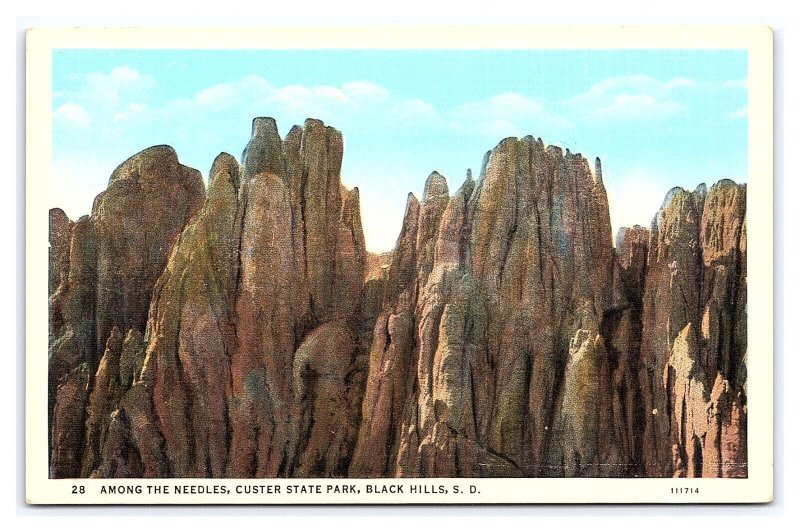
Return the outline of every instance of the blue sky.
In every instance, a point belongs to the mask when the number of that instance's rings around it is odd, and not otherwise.
[[[648,224],[668,189],[676,185],[690,187],[727,177],[743,183],[747,176],[747,52],[686,50],[614,51],[591,50],[505,51],[355,51],[69,50],[53,51],[53,181],[51,204],[63,208],[72,219],[89,212],[94,196],[105,188],[110,173],[122,160],[153,144],[172,144],[183,163],[199,169],[205,178],[215,156],[223,150],[239,157],[249,138],[252,117],[275,116],[282,135],[308,117],[319,118],[343,132],[345,145],[342,179],[349,186],[359,186],[367,248],[376,252],[391,249],[398,235],[407,191],[420,195],[427,175],[435,169],[447,177],[452,192],[460,186],[468,167],[477,172],[484,153],[506,137],[530,134],[592,158],[601,157],[614,230],[623,225]]]

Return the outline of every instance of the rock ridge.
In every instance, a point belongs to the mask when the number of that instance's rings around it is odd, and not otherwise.
[[[320,120],[308,119],[281,138],[274,118],[257,117],[240,161],[224,152],[213,161],[206,187],[198,171],[181,165],[173,148],[155,145],[126,160],[111,175],[107,189],[96,198],[91,215],[73,222],[59,209],[50,210],[50,326],[49,379],[50,473],[51,477],[299,477],[747,477],[746,186],[725,180],[689,191],[677,187],[668,192],[649,227],[622,228],[613,242],[602,164],[530,136],[505,138],[486,154],[477,180],[470,171],[452,195],[445,175],[432,171],[419,198],[409,193],[397,244],[389,254],[371,255],[364,246],[359,190],[342,185],[343,134]]]

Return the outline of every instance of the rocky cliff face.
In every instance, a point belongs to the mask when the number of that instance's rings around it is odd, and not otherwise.
[[[708,190],[703,185],[693,192],[677,189],[671,190],[653,221],[649,245],[648,270],[643,298],[640,384],[646,411],[643,450],[644,470],[650,476],[746,476],[746,324],[746,188],[724,179]],[[722,433],[736,433],[736,443],[728,447]]]
[[[637,226],[620,232],[614,248],[600,164],[529,137],[505,140],[487,154],[478,180],[470,175],[452,196],[442,174],[429,175],[421,200],[410,194],[396,249],[379,257],[365,252],[358,192],[341,185],[342,133],[313,119],[281,138],[273,119],[257,118],[240,162],[224,153],[213,162],[206,191],[198,172],[181,166],[170,147],[151,147],[122,164],[95,203],[92,215],[73,223],[57,208],[50,214],[50,379],[51,477],[113,477],[670,476],[746,476],[746,252],[744,187],[724,180],[707,191],[671,190],[649,230]]]
[[[107,189],[95,199],[91,216],[81,218],[74,224],[64,224],[58,210],[51,211],[51,250],[51,272],[58,271],[59,284],[50,297],[51,331],[49,361],[51,420],[51,475],[55,477],[76,476],[82,472],[83,440],[89,440],[89,447],[95,447],[94,425],[87,402],[92,397],[100,398],[95,389],[97,371],[107,373],[112,370],[118,349],[120,331],[144,331],[153,287],[164,269],[173,244],[187,222],[203,205],[205,193],[200,173],[180,164],[173,148],[156,145],[132,157],[120,165],[111,175]],[[68,257],[56,250],[65,248],[66,230],[70,232]],[[108,423],[104,416],[101,425]]]
[[[601,461],[597,429],[599,406],[581,381],[597,361],[593,350],[603,312],[610,302],[613,252],[607,203],[601,177],[588,166],[587,160],[530,138],[505,140],[489,154],[477,183],[469,178],[450,199],[445,181],[437,173],[430,176],[421,203],[410,197],[400,238],[388,274],[385,308],[376,325],[362,423],[351,472],[355,476],[531,476],[593,473]],[[587,356],[577,338],[586,336],[590,352]],[[567,465],[577,454],[580,464]]]

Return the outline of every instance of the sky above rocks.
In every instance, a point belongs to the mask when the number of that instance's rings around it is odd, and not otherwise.
[[[426,178],[434,169],[446,177],[452,194],[461,184],[469,167],[477,174],[484,154],[505,137],[531,135],[592,159],[601,157],[614,234],[624,225],[647,225],[672,186],[692,187],[726,178],[745,183],[747,175],[747,55],[745,51],[688,50],[630,51],[485,51],[221,51],[199,50],[68,50],[53,52],[51,205],[63,208],[73,220],[90,212],[93,198],[104,189],[115,166],[149,145],[168,144],[175,148],[182,163],[200,169],[205,179],[216,155],[224,151],[239,157],[250,136],[252,117],[274,116],[282,136],[309,117],[320,119],[342,131],[345,143],[342,179],[347,186],[360,188],[364,233],[369,251],[392,249],[400,229],[408,191],[420,196]]]

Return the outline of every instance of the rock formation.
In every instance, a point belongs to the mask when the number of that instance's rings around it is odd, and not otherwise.
[[[606,197],[599,171],[593,171],[583,158],[527,137],[505,140],[489,153],[477,184],[469,178],[449,201],[436,173],[429,178],[421,204],[411,197],[389,274],[385,311],[377,323],[360,436],[350,473],[357,476],[389,475],[430,476],[563,476],[567,467],[564,460],[582,452],[574,432],[592,432],[583,422],[600,416],[598,401],[580,395],[587,390],[562,386],[565,380],[580,380],[581,364],[568,365],[570,340],[580,331],[591,335],[594,344],[603,313],[610,303],[613,253]],[[598,433],[594,431],[594,442],[585,442],[593,464],[600,461]],[[382,465],[375,468],[375,452],[390,449]]]
[[[157,146],[147,149],[125,161],[111,174],[107,189],[95,199],[91,214],[70,225],[69,257],[51,252],[51,272],[59,270],[59,285],[50,297],[51,321],[49,368],[51,428],[51,476],[68,477],[80,474],[83,450],[73,442],[85,440],[84,435],[89,428],[90,447],[94,448],[97,428],[85,427],[87,401],[90,396],[100,397],[94,391],[98,370],[102,372],[101,379],[110,378],[109,372],[113,370],[117,337],[123,331],[144,331],[154,285],[164,269],[173,244],[185,225],[202,207],[205,193],[200,173],[179,163],[176,153],[169,146]],[[51,236],[56,235],[50,249],[58,250],[62,246],[64,225],[56,211],[51,213]],[[88,422],[94,425],[91,411]],[[101,357],[107,360],[100,368]]]
[[[181,166],[171,147],[147,148],[118,167],[88,216],[73,223],[58,208],[50,212],[50,468],[52,477],[194,477],[747,476],[745,187],[726,180],[694,191],[671,190],[649,230],[638,226],[621,230],[614,248],[601,165],[531,137],[505,139],[486,155],[478,180],[468,177],[452,196],[445,176],[432,172],[419,199],[410,193],[395,250],[378,256],[365,251],[358,190],[346,190],[341,181],[342,133],[312,118],[280,138],[275,120],[257,117],[240,162],[224,152],[213,162],[206,191],[198,171]]]
[[[653,221],[649,245],[647,274],[643,299],[640,383],[646,416],[643,445],[643,465],[648,476],[682,475],[741,476],[746,474],[746,461],[742,455],[746,442],[744,427],[746,408],[746,276],[745,187],[723,179],[708,190],[702,185],[692,192],[676,189],[671,190]],[[735,427],[738,436],[734,451],[726,452],[720,438],[722,418]],[[676,457],[687,469],[676,468]]]

